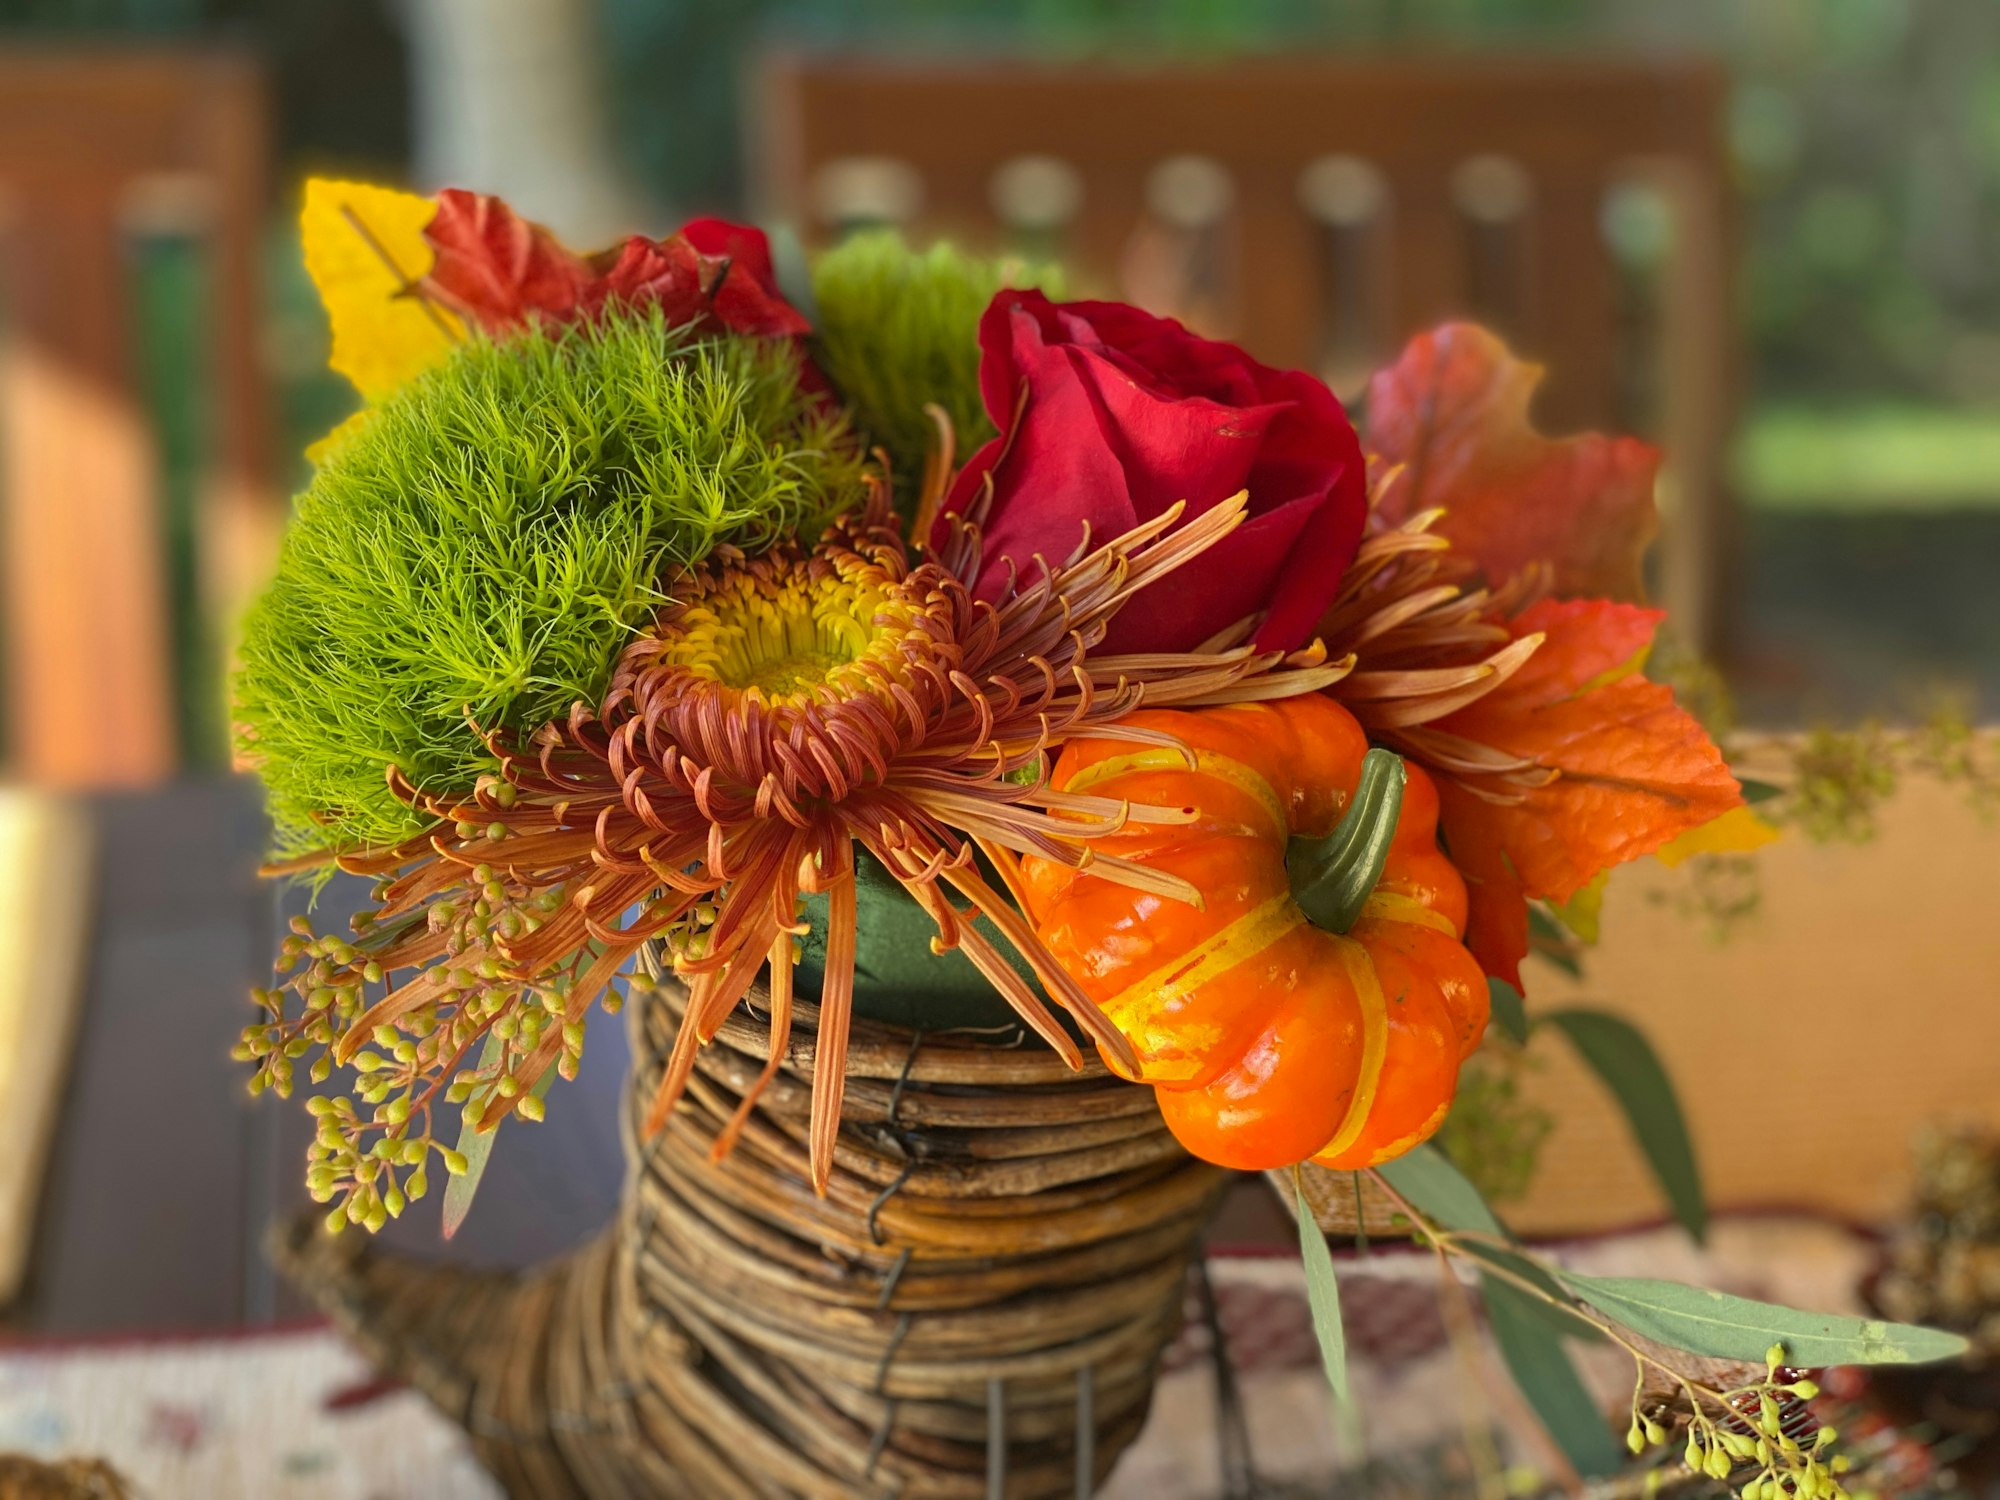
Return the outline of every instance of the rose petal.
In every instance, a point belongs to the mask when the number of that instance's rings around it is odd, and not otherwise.
[[[1190,517],[1246,490],[1248,521],[1191,569],[1133,599],[1112,622],[1107,646],[1122,651],[1186,649],[1249,616],[1264,614],[1258,644],[1287,649],[1303,643],[1334,594],[1359,539],[1367,503],[1360,441],[1334,395],[1311,375],[1265,368],[1233,345],[1196,336],[1178,324],[1114,302],[1051,303],[1039,292],[1009,290],[997,295],[980,322],[982,399],[1003,436],[976,453],[957,477],[943,509],[962,512],[992,483],[980,593],[992,598],[1010,560],[1025,573],[1035,555],[1066,556],[1085,534],[1105,538],[1186,502]]]

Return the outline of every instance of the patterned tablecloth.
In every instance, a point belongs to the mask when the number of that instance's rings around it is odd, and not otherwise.
[[[414,1392],[376,1388],[365,1365],[328,1329],[311,1328],[218,1339],[0,1348],[0,1449],[49,1458],[84,1454],[109,1460],[152,1500],[498,1500],[461,1437]],[[1296,1262],[1280,1258],[1222,1257],[1211,1262],[1211,1277],[1257,1473],[1274,1482],[1330,1478],[1340,1464]],[[1458,1423],[1466,1384],[1438,1313],[1436,1262],[1397,1248],[1341,1264],[1342,1298],[1372,1453],[1382,1455],[1418,1448]],[[1842,1229],[1802,1220],[1761,1218],[1721,1223],[1703,1252],[1669,1229],[1602,1240],[1562,1250],[1562,1258],[1593,1273],[1665,1276],[1834,1311],[1852,1310],[1852,1291],[1873,1253],[1867,1241]],[[1121,1465],[1101,1500],[1209,1500],[1223,1493],[1217,1395],[1208,1322],[1199,1293],[1191,1290],[1189,1327],[1171,1355],[1145,1435]],[[1629,1389],[1629,1372],[1609,1350],[1596,1352],[1591,1369],[1610,1405]]]

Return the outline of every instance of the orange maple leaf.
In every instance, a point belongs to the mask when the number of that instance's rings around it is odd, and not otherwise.
[[[1372,379],[1367,406],[1370,444],[1383,460],[1407,465],[1404,481],[1383,497],[1381,520],[1391,526],[1434,506],[1447,512],[1437,528],[1498,587],[1538,563],[1550,568],[1554,594],[1636,600],[1642,595],[1641,558],[1658,525],[1652,492],[1660,454],[1640,440],[1591,433],[1553,440],[1534,431],[1528,410],[1542,367],[1516,359],[1494,334],[1470,324],[1448,324],[1413,339],[1396,362]]]
[[[1518,984],[1528,897],[1566,902],[1602,870],[1646,854],[1743,803],[1740,788],[1700,723],[1675,704],[1670,688],[1642,677],[1636,667],[1663,614],[1606,599],[1535,603],[1508,623],[1516,638],[1540,633],[1543,642],[1518,672],[1488,694],[1436,723],[1437,730],[1517,755],[1556,775],[1510,802],[1490,801],[1456,780],[1442,787],[1445,840],[1473,891],[1470,944],[1489,971]]]

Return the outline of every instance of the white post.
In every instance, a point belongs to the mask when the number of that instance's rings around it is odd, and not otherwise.
[[[595,249],[640,226],[641,206],[612,149],[594,0],[404,0],[399,8],[410,48],[414,84],[415,174],[420,188],[456,186],[498,194],[520,213],[545,224],[578,249]]]

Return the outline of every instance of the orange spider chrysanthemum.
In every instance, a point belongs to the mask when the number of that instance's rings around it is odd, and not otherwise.
[[[602,705],[581,705],[521,751],[494,739],[502,771],[468,800],[409,796],[442,820],[432,837],[345,865],[387,876],[377,929],[431,906],[432,916],[373,954],[380,967],[421,971],[347,1025],[343,1052],[419,1018],[431,1028],[401,1068],[462,1057],[525,990],[560,1024],[507,1032],[505,1058],[476,1097],[482,1127],[516,1108],[550,1066],[570,1067],[584,1011],[643,942],[661,937],[690,989],[689,1009],[648,1121],[657,1129],[686,1085],[695,1055],[768,966],[773,1022],[770,1064],[715,1147],[725,1152],[778,1063],[788,1034],[801,897],[823,891],[829,912],[810,1143],[814,1186],[825,1190],[838,1126],[856,940],[856,846],[882,863],[936,922],[938,947],[959,947],[1037,1033],[1076,1066],[1079,1047],[971,918],[983,914],[1112,1061],[1131,1064],[1130,1046],[1041,945],[1014,898],[1018,855],[1062,861],[1179,900],[1201,899],[1185,882],[1089,851],[1087,841],[1137,820],[1178,821],[1187,813],[1056,791],[1046,781],[1051,751],[1069,738],[1104,732],[1139,707],[1253,701],[1318,690],[1345,672],[1318,648],[1288,655],[1240,646],[1197,653],[1091,656],[1125,600],[1210,548],[1244,519],[1241,496],[1179,526],[1178,510],[1048,569],[991,604],[970,595],[980,556],[976,515],[960,520],[939,554],[912,562],[880,497],[810,548],[789,544],[753,558],[725,548],[669,585],[673,601],[621,655]],[[436,919],[440,895],[468,885],[476,903]],[[998,868],[1005,893],[989,884],[974,855]],[[481,1006],[459,998],[480,988],[503,997]]]
[[[607,870],[720,897],[717,921],[676,964],[693,981],[689,1013],[649,1118],[657,1127],[685,1085],[696,1046],[709,1039],[769,959],[776,1024],[767,1080],[776,1069],[791,991],[791,944],[802,890],[829,894],[828,960],[820,1007],[811,1149],[816,1187],[830,1171],[853,977],[856,845],[880,860],[937,923],[939,945],[960,947],[1032,1028],[1075,1065],[1077,1045],[969,918],[983,912],[1093,1040],[1129,1064],[1130,1046],[1043,948],[1009,896],[993,889],[974,864],[973,850],[986,854],[1010,885],[1019,853],[1055,858],[1188,901],[1199,894],[1140,866],[1092,856],[1084,841],[1136,819],[1180,819],[1185,813],[1057,792],[1045,783],[1048,750],[1150,704],[1239,701],[1310,690],[1339,675],[1313,651],[1275,677],[1276,652],[1090,659],[1089,651],[1124,600],[1216,543],[1242,520],[1239,502],[1173,530],[1173,514],[1079,557],[993,607],[973,601],[966,584],[978,566],[977,530],[961,525],[943,557],[912,567],[882,508],[847,522],[811,552],[788,548],[751,561],[721,555],[681,585],[682,600],[622,656],[601,714],[574,718],[568,739],[610,773],[619,799],[597,821],[598,862]]]

